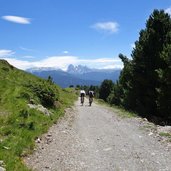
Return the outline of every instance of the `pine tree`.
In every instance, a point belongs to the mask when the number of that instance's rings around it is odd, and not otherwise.
[[[112,91],[113,89],[113,84],[112,80],[107,80],[107,79],[103,81],[100,87],[99,94],[99,98],[103,99],[103,100],[107,101],[107,98]]]
[[[134,91],[132,91],[132,78],[133,80],[132,73],[132,61],[122,54],[119,54],[119,57],[122,61],[124,65],[124,67],[121,72],[120,75],[119,79],[119,83],[117,83],[114,89],[114,91],[117,91],[118,96],[120,93],[120,97],[117,98],[121,98],[120,99],[121,104],[119,104],[127,109],[133,108],[134,106],[133,99],[131,98],[134,98]]]
[[[165,67],[167,68],[168,66],[162,56],[163,51],[167,51],[168,47],[171,43],[171,39],[170,35],[171,29],[171,20],[168,14],[166,14],[163,10],[159,11],[160,10],[155,10],[149,18],[146,24],[146,28],[143,30],[141,30],[139,40],[135,44],[135,48],[132,53],[132,78],[130,81],[132,86],[130,92],[134,92],[134,98],[132,98],[134,104],[133,109],[140,113],[144,115],[158,115],[158,106],[162,106],[159,101],[157,101],[159,95],[162,99],[165,95],[161,97],[159,89],[163,91],[169,90],[163,85],[162,85],[161,81],[163,77],[161,75],[161,71],[165,73],[165,72],[169,74],[170,70],[165,71]],[[165,80],[165,85],[167,85]]]
[[[164,61],[165,62],[162,68],[161,68],[157,70],[159,81],[159,87],[157,89],[158,97],[157,102],[158,112],[160,116],[161,117],[165,119],[170,121],[171,123],[171,44],[167,44],[169,45],[165,47],[163,52],[161,53],[161,57]],[[169,33],[170,37],[171,37],[171,32],[170,35]]]

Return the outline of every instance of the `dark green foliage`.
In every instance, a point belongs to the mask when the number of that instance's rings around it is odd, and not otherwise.
[[[168,117],[171,121],[171,45],[168,45],[168,46],[164,48],[164,50],[161,54],[161,58],[163,59],[165,63],[165,67],[161,68],[156,71],[158,75],[159,85],[157,89],[156,87],[157,95],[157,105],[160,117]]]
[[[59,94],[58,90],[55,85],[52,84],[53,85],[49,86],[49,81],[50,80],[46,81],[43,80],[43,81],[33,83],[33,82],[28,85],[29,88],[34,92],[37,97],[39,97],[41,104],[46,107],[52,107],[54,106],[54,102],[58,100],[59,98]],[[51,81],[50,83],[51,85]]]
[[[30,100],[31,99],[31,95],[27,92],[21,92],[20,95],[21,98],[25,98],[26,100]]]
[[[119,57],[122,61],[124,65],[124,67],[121,72],[119,79],[119,81],[115,86],[116,99],[115,101],[119,102],[120,100],[120,105],[123,106],[128,109],[134,105],[134,102],[133,104],[132,99],[134,95],[134,91],[132,91],[132,61],[130,60],[125,56],[121,54],[119,54]]]
[[[113,84],[112,80],[107,80],[107,79],[103,81],[100,87],[99,92],[99,98],[104,100],[107,101],[107,99],[110,93],[112,92],[113,88]]]
[[[135,47],[132,52],[132,60],[130,60],[126,57],[121,54],[119,56],[123,63],[124,67],[120,75],[119,81],[114,86],[112,94],[110,95],[108,99],[110,103],[123,106],[127,109],[132,110],[142,115],[150,118],[153,116],[157,116],[165,120],[171,120],[171,17],[162,10],[154,10],[147,21],[146,28],[140,31],[139,40],[135,42]]]
[[[47,80],[50,84],[54,84],[53,80],[54,79],[50,76],[49,75]]]
[[[76,88],[79,89],[80,89],[80,85],[76,85]]]
[[[155,10],[151,16],[149,18],[146,25],[146,29],[141,31],[140,34],[139,41],[136,42],[136,46],[132,53],[132,72],[131,87],[132,85],[130,92],[134,94],[133,97],[132,102],[136,105],[132,108],[143,115],[155,115],[158,113],[157,109],[157,105],[156,101],[157,97],[157,93],[156,88],[158,88],[159,84],[158,75],[156,71],[161,68],[165,67],[165,65],[163,59],[161,58],[161,54],[165,46],[169,43],[167,38],[169,33],[171,29],[171,24],[170,17],[162,11]]]
[[[32,122],[29,122],[28,125],[28,129],[31,130],[35,130],[35,124],[32,120]]]
[[[165,85],[160,83],[159,71],[165,70],[168,66],[165,61],[161,56],[161,55],[166,47],[171,44],[171,39],[170,35],[171,31],[171,20],[168,14],[166,14],[162,11],[154,10],[153,14],[149,18],[146,25],[146,29],[141,31],[139,41],[136,42],[136,47],[132,53],[132,77],[131,81],[132,85],[131,92],[135,92],[132,100],[136,105],[132,108],[142,115],[159,115],[157,100],[160,93],[157,91],[160,86],[166,87]],[[166,102],[170,99],[166,99],[165,102]],[[164,116],[167,117],[169,116]]]
[[[108,96],[107,101],[108,103],[113,104],[120,106],[122,105],[123,101],[123,90],[121,86],[120,86],[118,82],[116,82],[113,87],[113,89],[112,93]]]
[[[29,113],[28,110],[23,109],[23,110],[20,111],[20,117],[27,118],[29,117]]]

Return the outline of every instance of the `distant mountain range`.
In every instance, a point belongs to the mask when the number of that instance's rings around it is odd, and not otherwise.
[[[46,79],[50,76],[52,77],[54,82],[62,87],[68,87],[71,85],[75,86],[78,85],[100,85],[103,80],[106,79],[110,79],[114,81],[115,82],[119,77],[121,69],[93,69],[89,68],[86,66],[79,65],[77,66],[70,64],[67,69],[67,71],[64,71],[60,69],[50,68],[42,67],[44,68],[31,68],[26,71],[29,72],[35,75]]]

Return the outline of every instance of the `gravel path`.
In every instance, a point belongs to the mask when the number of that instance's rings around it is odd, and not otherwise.
[[[80,105],[79,101],[77,101],[72,109],[67,109],[66,114],[58,123],[51,127],[48,133],[42,136],[41,140],[37,142],[37,147],[33,155],[26,158],[25,161],[28,166],[34,170],[43,171],[167,171],[171,170],[171,149],[164,143],[160,142],[158,138],[150,134],[144,127],[144,124],[141,118],[124,119],[115,114],[111,109],[94,103],[91,107],[88,106],[88,102],[86,99],[84,107]]]

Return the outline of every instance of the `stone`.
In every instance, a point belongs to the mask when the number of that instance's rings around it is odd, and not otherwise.
[[[0,171],[6,171],[6,169],[0,166]]]
[[[39,105],[32,104],[28,104],[29,107],[35,109],[36,109],[41,112],[45,114],[46,115],[50,116],[51,114],[51,112],[46,108],[39,104]]]

